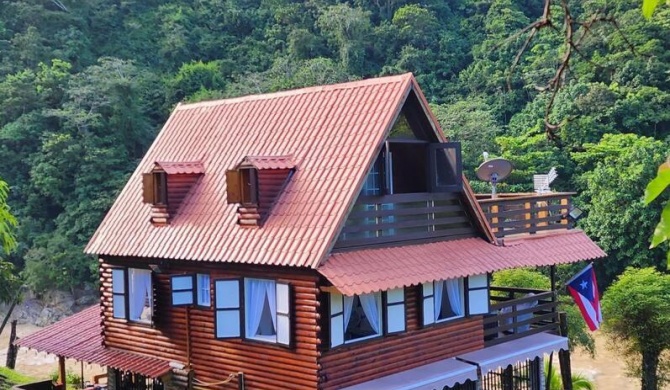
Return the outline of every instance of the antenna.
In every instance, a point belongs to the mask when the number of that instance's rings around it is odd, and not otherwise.
[[[513,167],[510,161],[503,158],[495,158],[484,162],[477,168],[476,172],[477,176],[480,180],[490,182],[492,186],[492,198],[497,198],[496,189],[497,183],[507,178],[512,171]]]
[[[553,166],[547,174],[543,174],[533,175],[534,183],[534,189],[538,194],[542,194],[547,192],[551,192],[550,185],[558,176],[555,166],[554,168]]]

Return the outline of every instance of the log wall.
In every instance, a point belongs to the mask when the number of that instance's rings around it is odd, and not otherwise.
[[[427,364],[467,352],[483,348],[483,328],[481,316],[441,323],[422,328],[419,309],[420,292],[418,287],[405,288],[406,300],[406,320],[407,332],[376,339],[363,341],[337,347],[329,351],[325,351],[319,360],[320,368],[320,388],[324,390],[336,389],[357,384]]]
[[[292,269],[290,273],[278,268],[256,268],[198,262],[173,262],[110,258],[101,261],[101,302],[104,319],[103,329],[106,346],[185,363],[189,360],[187,352],[187,337],[190,347],[190,361],[197,381],[209,383],[223,381],[230,373],[245,372],[246,389],[317,389],[318,320],[319,292],[317,287],[318,277],[314,271],[303,271]],[[282,280],[290,283],[293,289],[293,335],[294,345],[292,349],[266,343],[241,339],[216,340],[214,336],[214,291],[212,291],[212,308],[184,307],[171,307],[170,274],[209,273],[211,282],[217,279],[240,277],[256,277]],[[155,325],[151,327],[112,318],[111,274],[110,265],[147,268],[148,264],[159,264],[163,272],[154,276],[155,305],[154,309]],[[226,387],[215,387],[236,389],[238,384],[234,381]]]

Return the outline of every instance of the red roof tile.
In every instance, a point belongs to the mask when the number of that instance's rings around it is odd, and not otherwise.
[[[204,173],[204,167],[203,163],[199,161],[193,162],[173,162],[157,161],[156,164],[162,168],[167,174],[200,174]]]
[[[134,372],[153,378],[158,378],[170,372],[169,362],[152,357],[106,348],[102,345],[103,341],[101,325],[100,307],[95,305],[18,340],[16,345],[82,361]]]
[[[293,160],[292,156],[247,156],[244,160],[244,162],[249,164],[259,170],[268,169],[291,169],[295,168],[296,164]]]
[[[516,240],[506,246],[496,246],[478,238],[473,238],[424,244],[336,253],[331,255],[322,267],[317,268],[338,290],[347,295],[367,293],[443,279],[455,278],[486,273],[510,268],[553,265],[594,259],[606,256],[604,252],[580,230],[571,230],[560,233]]]
[[[152,257],[225,262],[317,267],[327,256],[370,167],[410,90],[414,90],[426,107],[425,99],[411,74],[396,76],[262,95],[184,105],[177,107],[110,210],[86,248],[86,253],[104,255]],[[244,229],[237,224],[237,205],[226,203],[226,170],[235,168],[246,156],[277,156],[290,155],[298,169],[271,210],[261,229]],[[149,223],[151,207],[142,203],[142,173],[150,171],[154,161],[190,161],[202,159],[208,170],[185,199],[168,226],[156,227]],[[439,139],[445,139],[436,121],[435,130]]]

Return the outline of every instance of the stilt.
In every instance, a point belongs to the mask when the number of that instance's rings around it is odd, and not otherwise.
[[[560,350],[558,354],[559,358],[559,363],[561,372],[561,376],[564,390],[572,390],[572,377],[571,373],[570,350]],[[561,335],[567,338],[567,315],[564,311],[559,314],[559,320]]]

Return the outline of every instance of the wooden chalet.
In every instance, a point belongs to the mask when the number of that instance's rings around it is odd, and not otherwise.
[[[84,356],[67,332],[78,332],[77,326],[61,327],[59,349],[37,336],[21,339],[20,345],[109,366],[108,389],[142,388],[341,389],[486,389],[490,380],[526,382],[523,388],[540,389],[539,359],[546,353],[568,349],[565,334],[560,335],[555,292],[489,287],[491,272],[517,267],[553,265],[597,258],[605,255],[582,231],[570,228],[567,218],[571,194],[520,195],[477,199],[461,172],[460,144],[447,141],[412,74],[394,76],[262,95],[178,105],[86,248],[87,253],[97,255],[100,263],[99,323],[89,320],[99,356],[114,353],[114,359],[99,359],[94,352]]]

